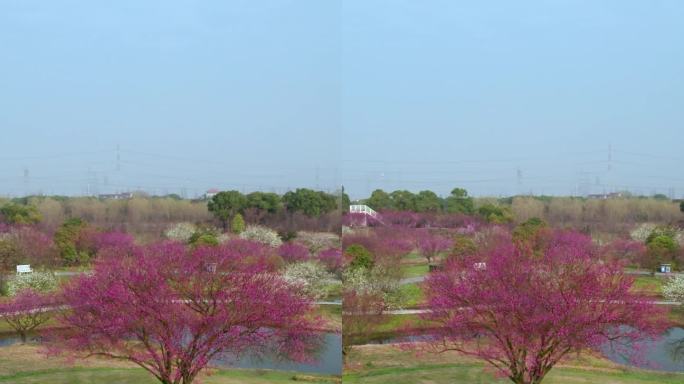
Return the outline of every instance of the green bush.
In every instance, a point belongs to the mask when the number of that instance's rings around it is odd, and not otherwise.
[[[231,232],[235,234],[239,234],[243,232],[245,229],[246,224],[245,223],[243,216],[239,213],[237,213],[233,218],[231,222]]]
[[[374,263],[372,254],[363,246],[358,244],[353,244],[345,249],[345,254],[352,259],[350,266],[351,269],[362,268],[369,270],[372,268]]]
[[[651,241],[647,243],[647,250],[650,263],[650,267],[655,268],[661,263],[670,263],[675,269],[674,260],[678,252],[678,244],[672,237],[665,235],[660,235],[651,239]]]
[[[196,232],[191,237],[189,243],[193,246],[200,246],[204,245],[209,246],[215,246],[219,245],[219,241],[215,234],[210,233],[206,233]]]

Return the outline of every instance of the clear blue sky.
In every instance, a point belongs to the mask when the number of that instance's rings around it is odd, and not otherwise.
[[[680,1],[351,1],[145,1],[0,1],[0,194],[109,192],[140,187],[156,193],[183,192],[192,195],[210,187],[277,190],[305,186],[332,190],[342,182],[353,197],[363,197],[374,188],[447,191],[459,185],[478,195],[595,193],[626,188],[638,193],[684,194],[682,139],[684,120],[684,4]],[[121,147],[117,168],[116,145]]]

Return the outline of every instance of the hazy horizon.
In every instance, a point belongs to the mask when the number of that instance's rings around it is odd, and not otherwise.
[[[460,4],[449,1],[408,2],[404,1],[251,1],[187,3],[175,2],[66,2],[14,1],[0,3],[0,44],[3,48],[0,83],[0,196],[43,194],[85,195],[141,189],[153,194],[177,193],[191,198],[211,188],[283,192],[298,186],[333,191],[343,185],[352,198],[367,197],[373,189],[433,190],[443,196],[458,185],[476,196],[505,196],[517,194],[578,195],[626,190],[636,194],[684,197],[684,177],[678,176],[684,99],[683,3],[676,1],[541,1],[533,5],[496,1],[485,4]]]

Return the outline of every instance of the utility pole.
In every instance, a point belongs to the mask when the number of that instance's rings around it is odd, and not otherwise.
[[[28,196],[29,194],[29,169],[25,167],[23,172],[24,188],[24,196]]]
[[[116,151],[116,171],[120,171],[120,146],[121,145],[117,144]]]

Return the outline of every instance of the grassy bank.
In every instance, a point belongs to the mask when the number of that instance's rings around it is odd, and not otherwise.
[[[151,374],[131,363],[95,358],[84,360],[69,361],[58,357],[52,357],[46,358],[37,345],[14,345],[0,348],[0,383],[33,384],[43,383],[60,384],[95,384],[106,383],[110,384],[129,383],[153,384],[157,382]],[[340,383],[339,377],[313,375],[279,371],[238,369],[207,369],[208,375],[201,376],[201,381],[206,384],[236,384],[240,383],[251,384],[297,382],[320,383]]]
[[[424,383],[436,384],[441,383],[461,383],[465,384],[486,383],[508,383],[507,379],[498,377],[480,361],[460,355],[454,352],[447,352],[439,354],[425,353],[418,354],[413,351],[402,350],[394,346],[382,345],[357,346],[349,357],[343,378],[344,383],[391,383],[395,384]],[[615,384],[630,384],[653,383],[671,384],[684,382],[684,374],[655,372],[627,368],[595,356],[587,355],[569,359],[553,369],[543,383],[548,384],[606,383]]]
[[[56,384],[88,384],[92,383],[125,384],[135,383],[146,384],[159,383],[149,373],[140,368],[92,368],[74,367],[69,368],[29,371],[6,376],[0,376],[0,383],[31,384],[47,383]],[[202,383],[209,384],[237,384],[241,383],[250,384],[285,383],[303,382],[312,383],[341,383],[340,379],[302,375],[285,372],[249,370],[218,370],[207,376],[202,377]]]

